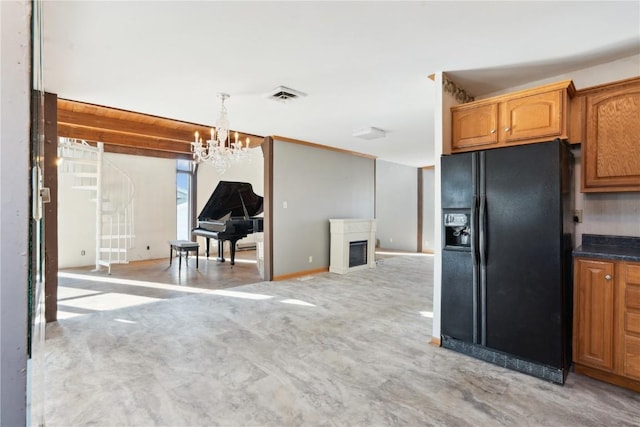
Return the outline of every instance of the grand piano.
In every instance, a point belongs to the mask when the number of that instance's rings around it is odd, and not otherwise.
[[[218,261],[225,262],[224,255],[224,241],[230,241],[230,264],[235,265],[235,256],[236,244],[238,240],[250,234],[263,231],[263,218],[255,216],[263,212],[263,197],[255,194],[250,183],[227,181],[220,181],[204,207],[198,217],[198,226],[192,230],[192,236],[203,236],[206,240],[206,256],[209,258],[210,238],[218,240]]]

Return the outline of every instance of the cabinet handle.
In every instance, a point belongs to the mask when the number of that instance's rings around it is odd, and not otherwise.
[[[497,131],[494,129],[493,129],[489,132],[492,134],[493,134]]]
[[[612,278],[612,276],[608,274],[606,275],[605,276],[605,280],[610,281]]]
[[[506,133],[507,132],[508,132],[512,129],[509,127],[507,127],[504,129]]]

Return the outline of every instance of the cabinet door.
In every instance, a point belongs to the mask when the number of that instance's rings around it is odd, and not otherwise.
[[[625,273],[623,288],[623,298],[622,311],[623,315],[622,336],[623,343],[622,356],[622,374],[628,377],[636,380],[640,380],[640,264],[626,263]]]
[[[550,140],[563,135],[563,90],[555,90],[538,94],[507,100],[502,105],[500,128],[501,137],[506,143],[515,142],[527,139],[542,139],[546,138]]]
[[[589,366],[612,372],[614,368],[614,356],[613,352],[614,340],[614,315],[615,289],[613,277],[614,273],[614,263],[610,262],[581,259],[577,259],[575,263],[574,300],[574,361]]]
[[[452,151],[465,151],[466,148],[478,148],[489,147],[498,143],[497,135],[498,105],[496,103],[452,110]]]
[[[584,144],[582,151],[583,159],[583,168],[582,191],[640,191],[640,78],[623,85],[615,85],[610,90],[605,89],[586,96],[586,132]]]

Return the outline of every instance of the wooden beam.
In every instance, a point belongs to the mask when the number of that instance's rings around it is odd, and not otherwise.
[[[105,145],[103,149],[106,152],[120,154],[135,155],[149,157],[173,159],[192,160],[193,158],[192,154],[175,153],[171,152],[137,148],[128,146],[110,145]],[[86,141],[87,144],[96,148],[97,143],[93,141]]]
[[[108,129],[91,128],[62,123],[58,123],[58,130],[59,136],[65,137],[105,143],[105,145],[116,145],[134,147],[141,149],[145,149],[178,153],[190,153],[191,149],[190,142],[167,139],[156,136],[150,136],[135,134],[130,134]]]
[[[189,153],[178,153],[163,151],[149,149],[145,149],[134,147],[114,145],[105,145],[104,150],[105,152],[121,154],[141,156],[158,158],[173,159],[192,160],[193,156]]]
[[[105,143],[105,149],[110,145],[128,146],[143,150],[151,150],[185,154],[191,152],[191,143],[195,138],[196,130],[204,141],[210,138],[211,126],[182,121],[140,113],[70,100],[58,99],[58,131],[60,136],[91,141],[97,141]],[[262,144],[264,137],[242,132],[237,132],[239,141],[245,145],[248,138],[250,148],[256,147]],[[231,130],[231,139],[235,139],[235,131]]]
[[[142,113],[94,104],[65,99],[58,99],[58,111],[67,111],[71,113],[74,118],[78,114],[85,113],[96,117],[120,119],[134,123],[144,123],[156,126],[171,128],[178,128],[187,129],[194,126],[205,126],[199,124]]]
[[[179,141],[190,141],[194,139],[194,133],[197,129],[200,132],[209,130],[205,127],[200,125],[191,125],[177,124],[169,128],[165,122],[153,123],[148,123],[136,122],[129,119],[115,118],[84,112],[74,112],[70,110],[60,110],[58,113],[58,122],[66,124],[85,127],[91,129],[107,129],[130,134],[162,137],[164,139],[171,139]]]
[[[43,186],[49,189],[50,201],[43,204],[44,238],[44,272],[45,294],[45,322],[57,321],[58,278],[58,188],[57,155],[58,136],[57,131],[57,95],[49,93],[44,93],[44,135]]]

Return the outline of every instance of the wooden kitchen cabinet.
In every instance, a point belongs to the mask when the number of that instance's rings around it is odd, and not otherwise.
[[[450,153],[462,152],[547,141],[557,138],[568,139],[569,98],[575,92],[572,81],[568,80],[562,82],[460,105],[451,108],[452,118],[452,137]]]
[[[640,191],[640,77],[625,80],[582,90],[576,95],[575,112],[572,121],[578,123],[577,129],[581,134],[579,138],[582,143],[582,173],[581,188],[582,192],[607,192]]]
[[[640,392],[640,263],[576,258],[574,262],[574,305],[573,360],[577,372],[608,382],[635,390]]]
[[[575,283],[577,284],[574,299],[574,316],[576,320],[574,331],[574,362],[612,372],[614,368],[613,348],[614,340],[614,331],[615,287],[613,282],[614,272],[614,262],[577,259],[575,265]]]
[[[452,151],[465,151],[474,147],[485,148],[498,144],[498,103],[491,103],[467,108],[452,109],[452,122],[453,126],[452,131],[453,138],[452,147]]]
[[[622,374],[626,377],[640,381],[640,264],[625,263],[623,270],[624,275],[622,283],[621,296],[623,300],[623,314],[620,327],[622,334],[622,341],[623,343],[620,363]]]

